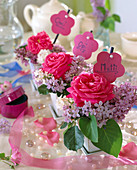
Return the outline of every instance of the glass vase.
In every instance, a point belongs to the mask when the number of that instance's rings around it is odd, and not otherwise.
[[[33,91],[37,91],[38,90],[38,86],[34,78],[34,71],[39,69],[40,67],[41,69],[41,65],[39,64],[35,64],[31,63],[30,59],[29,62],[29,64],[31,72],[32,78],[31,82],[30,80],[32,88]]]
[[[22,43],[23,39],[23,28],[21,24],[15,15],[14,10],[14,5],[16,1],[17,0],[1,0],[0,3],[0,62],[11,59],[13,56],[14,49]]]
[[[93,145],[91,141],[86,137],[84,137],[84,144],[82,150],[86,155],[91,154],[96,152],[100,152],[101,150]]]
[[[104,42],[104,47],[108,47],[106,46],[110,47],[110,40],[109,33],[109,29],[105,29],[104,27],[99,26],[96,31],[94,35],[94,38],[97,39],[98,39]]]

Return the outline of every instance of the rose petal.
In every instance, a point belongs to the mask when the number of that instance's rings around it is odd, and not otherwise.
[[[133,142],[131,142],[129,143],[123,147],[122,148],[122,149],[119,154],[119,156],[125,157],[132,160],[137,160],[137,145]]]
[[[58,143],[59,141],[60,136],[59,133],[55,132],[49,132],[51,131],[47,132],[46,136],[45,134],[44,136],[43,132],[39,133],[40,136],[46,139],[49,145],[53,146],[54,143]]]
[[[39,127],[44,129],[46,131],[50,131],[56,128],[57,126],[56,121],[52,118],[43,118],[42,121],[38,120],[34,121],[35,125]]]

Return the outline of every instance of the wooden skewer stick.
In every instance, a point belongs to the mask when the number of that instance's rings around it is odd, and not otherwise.
[[[110,54],[113,53],[114,49],[114,47],[111,47],[110,52]]]

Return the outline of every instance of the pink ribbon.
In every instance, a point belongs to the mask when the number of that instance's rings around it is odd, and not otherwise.
[[[20,147],[21,142],[22,138],[22,132],[24,115],[29,115],[27,116],[33,117],[34,115],[33,109],[34,108],[30,107],[26,109],[25,109],[14,122],[12,126],[9,138],[9,142],[11,146],[12,149],[17,149],[19,153],[20,151],[21,157],[21,161],[20,163],[25,165],[28,166],[43,168],[51,169],[70,170],[87,169],[85,170],[100,169],[111,167],[121,166],[128,165],[137,165],[137,161],[133,161],[125,157],[121,156],[120,156],[117,158],[116,158],[112,156],[106,155],[102,152],[90,155],[84,156],[72,156],[62,157],[54,159],[50,159],[50,160],[36,158],[32,157],[25,151],[21,148]],[[135,160],[135,156],[134,154],[134,158]]]

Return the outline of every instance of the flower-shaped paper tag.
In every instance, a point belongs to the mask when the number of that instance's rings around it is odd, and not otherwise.
[[[91,56],[93,51],[94,53],[98,48],[98,44],[96,40],[94,40],[93,34],[90,32],[86,32],[82,35],[77,35],[74,40],[75,45],[73,49],[73,53],[77,56],[79,55],[84,57],[85,59],[89,59]]]
[[[61,34],[65,36],[70,34],[71,30],[72,26],[73,28],[74,23],[75,23],[73,18],[69,17],[68,13],[65,11],[61,11],[57,14],[52,15],[50,19],[52,23],[52,31],[57,34]]]
[[[98,54],[97,59],[97,63],[94,65],[93,70],[94,73],[98,73],[104,76],[108,81],[112,83],[113,82],[115,81],[117,77],[121,77],[125,72],[125,68],[124,67],[121,63],[121,56],[117,53],[113,53],[109,54],[108,52],[102,52]]]

